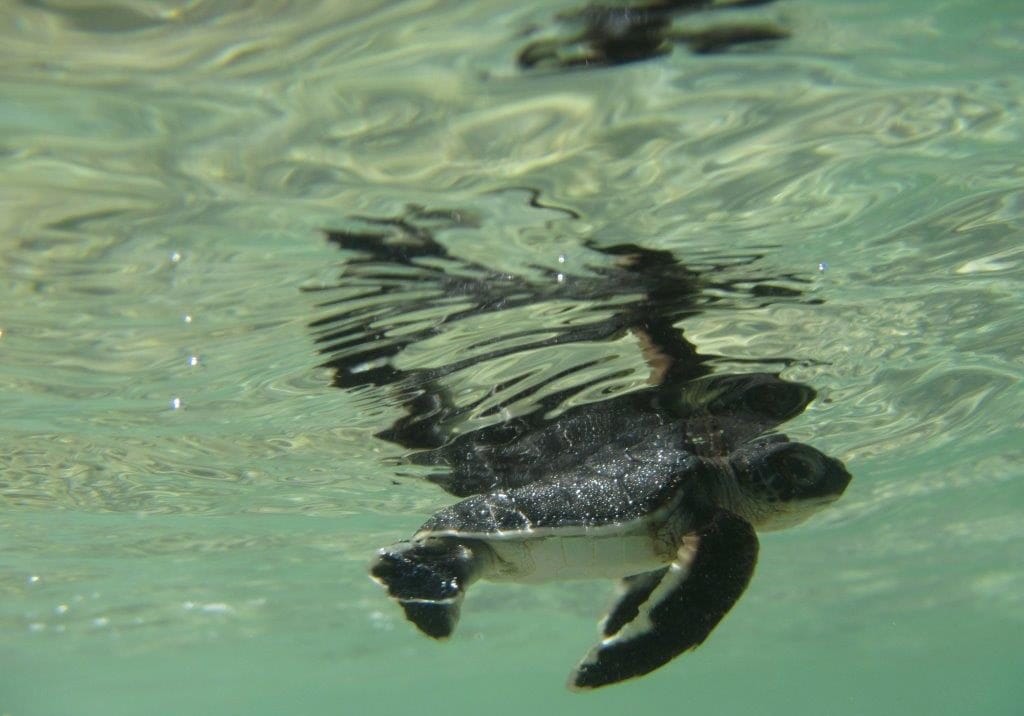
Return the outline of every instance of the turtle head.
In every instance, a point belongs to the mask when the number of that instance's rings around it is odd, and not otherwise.
[[[734,509],[762,529],[780,529],[803,521],[819,509],[835,501],[844,491],[852,478],[840,461],[830,457],[807,445],[789,441],[785,436],[777,435],[749,442],[732,453],[728,458],[740,497]]]

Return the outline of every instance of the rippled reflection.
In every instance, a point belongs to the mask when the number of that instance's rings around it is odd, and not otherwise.
[[[681,16],[771,4],[774,0],[655,0],[616,5],[592,4],[560,14],[558,18],[563,25],[576,26],[576,30],[555,38],[534,41],[522,49],[518,56],[518,63],[523,69],[544,68],[566,69],[610,66],[651,59],[669,53],[675,44],[681,44],[697,55],[722,52],[740,45],[785,39],[789,32],[773,23],[735,22],[704,27],[679,27],[674,21]]]

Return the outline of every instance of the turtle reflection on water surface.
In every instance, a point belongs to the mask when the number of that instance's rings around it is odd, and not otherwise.
[[[435,469],[429,479],[463,500],[436,512],[410,539],[380,550],[370,572],[422,632],[439,640],[453,633],[467,588],[477,579],[531,581],[583,578],[621,578],[622,592],[601,625],[602,638],[570,676],[570,688],[587,690],[648,673],[702,643],[746,589],[759,554],[756,530],[773,530],[798,523],[842,495],[851,477],[840,462],[771,430],[802,412],[815,395],[813,389],[768,373],[712,373],[709,356],[698,353],[675,323],[702,312],[804,300],[792,276],[768,278],[750,273],[756,256],[701,270],[681,265],[670,253],[628,245],[589,248],[601,263],[580,273],[532,271],[542,277],[524,278],[452,256],[429,228],[464,229],[472,223],[466,212],[429,212],[416,207],[394,219],[362,219],[361,229],[328,232],[328,239],[351,254],[338,289],[348,295],[325,304],[341,311],[314,323],[337,386],[390,385],[408,413],[378,436],[414,451],[408,461]],[[444,379],[489,361],[570,344],[612,340],[632,333],[651,371],[650,386],[590,402],[569,400],[610,377],[593,377],[594,363],[508,379],[474,403],[459,406]],[[484,351],[440,366],[401,370],[393,359],[407,346],[438,335],[458,321],[521,307],[565,303],[591,307],[594,319],[556,322],[557,312],[545,313],[547,324],[513,333],[491,320],[492,333],[473,347]],[[484,427],[455,432],[471,418],[492,418]],[[434,307],[444,309],[443,318],[416,319]],[[729,282],[720,277],[740,266],[743,279]]]
[[[523,69],[546,69],[563,70],[612,66],[648,60],[670,53],[675,44],[685,45],[693,54],[708,54],[724,52],[738,46],[782,40],[790,36],[785,29],[773,23],[747,21],[689,27],[677,27],[674,21],[683,16],[771,4],[775,0],[649,0],[622,4],[591,4],[559,15],[560,24],[575,30],[534,41],[522,48],[518,55],[518,64]]]

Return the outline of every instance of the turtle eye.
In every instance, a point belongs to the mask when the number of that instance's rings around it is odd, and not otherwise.
[[[788,455],[785,459],[785,471],[788,476],[799,484],[806,485],[811,484],[816,481],[816,473],[815,466],[805,456],[799,455]]]
[[[787,479],[793,478],[801,471],[798,459],[791,455],[788,449],[776,454],[771,461],[773,471]]]
[[[811,456],[804,454],[802,451],[790,448],[785,450],[772,461],[775,473],[778,477],[777,481],[781,485],[787,485],[799,491],[815,487],[819,482],[820,472],[818,463]]]

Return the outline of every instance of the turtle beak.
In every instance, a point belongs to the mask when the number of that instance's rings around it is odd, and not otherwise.
[[[832,502],[840,497],[848,486],[852,479],[852,475],[847,470],[842,462],[833,458],[827,458],[826,474],[823,480],[823,486],[826,492],[827,502]]]

